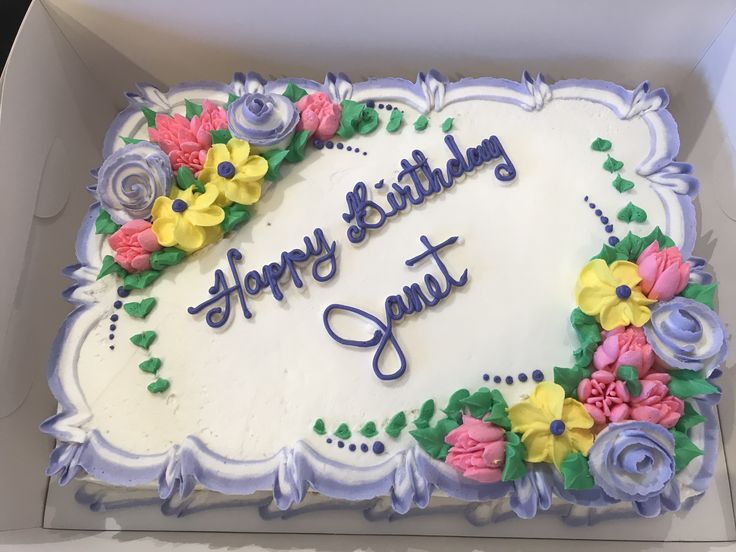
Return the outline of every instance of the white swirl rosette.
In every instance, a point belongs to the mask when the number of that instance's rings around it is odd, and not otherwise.
[[[139,142],[133,144],[129,144],[111,154],[104,162],[97,175],[96,195],[103,209],[107,211],[114,222],[121,225],[133,220],[149,218],[156,197],[167,195],[173,182],[173,176],[169,159],[160,148],[147,142]]]

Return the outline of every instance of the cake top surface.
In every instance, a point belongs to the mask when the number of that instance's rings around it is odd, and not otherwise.
[[[301,500],[308,486],[331,496],[356,499],[391,492],[397,511],[428,502],[433,487],[463,500],[515,495],[518,515],[533,516],[539,503],[518,498],[532,479],[571,502],[597,506],[629,500],[642,515],[653,515],[703,491],[717,445],[705,437],[718,390],[713,384],[726,352],[724,327],[712,310],[713,286],[701,260],[691,256],[696,233],[693,200],[699,186],[688,165],[674,161],[680,143],[664,92],[642,85],[632,91],[601,81],[569,80],[552,84],[525,74],[520,83],[490,77],[449,82],[433,71],[414,82],[380,78],[357,83],[330,74],[323,85],[295,78],[266,82],[254,74],[237,74],[232,83],[190,82],[164,92],[142,85],[110,128],[93,191],[97,199],[80,231],[68,299],[79,306],[64,324],[52,356],[50,382],[61,411],[42,426],[62,441],[50,468],[71,478],[81,470],[112,484],[135,485],[158,481],[163,496],[199,485],[235,495],[272,488],[280,508]]]

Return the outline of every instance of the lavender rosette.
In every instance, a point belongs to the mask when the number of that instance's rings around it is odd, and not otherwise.
[[[97,174],[96,196],[99,202],[117,224],[122,224],[137,219],[144,219],[150,216],[153,203],[157,197],[168,194],[173,182],[173,176],[168,156],[158,147],[148,142],[140,142],[129,144],[111,154],[103,163]]]
[[[246,141],[257,151],[264,151],[274,149],[285,149],[289,144],[299,119],[299,114],[292,102],[283,95],[275,94],[247,93],[231,103],[228,109],[228,117],[229,129],[233,137]]]
[[[721,365],[727,353],[727,335],[722,321],[712,310],[702,303],[683,297],[676,297],[669,301],[658,303],[651,308],[651,318],[644,328],[646,338],[657,356],[672,368],[703,371],[706,377]]]
[[[675,475],[675,440],[671,433],[661,426],[647,422],[638,422],[634,421],[609,425],[604,431],[599,434],[589,452],[589,467],[595,483],[608,495],[615,499],[640,502],[661,494]]]

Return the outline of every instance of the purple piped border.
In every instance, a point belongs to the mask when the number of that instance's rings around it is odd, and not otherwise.
[[[67,317],[54,343],[49,364],[49,385],[59,404],[58,413],[43,423],[40,429],[61,441],[52,453],[47,471],[49,475],[57,474],[62,485],[84,472],[103,482],[128,487],[158,482],[160,498],[168,499],[176,493],[186,497],[197,485],[226,494],[246,495],[258,491],[270,491],[278,508],[285,510],[301,502],[310,489],[330,497],[354,501],[389,495],[394,511],[402,515],[414,506],[427,507],[434,488],[462,501],[477,502],[509,497],[509,505],[517,516],[527,519],[551,508],[553,495],[580,506],[602,507],[617,503],[597,488],[584,491],[566,491],[558,474],[547,465],[533,465],[523,480],[483,485],[465,479],[447,465],[433,461],[415,445],[403,450],[376,466],[358,468],[327,459],[303,442],[285,448],[269,459],[257,461],[238,461],[215,454],[193,436],[161,455],[133,455],[115,447],[95,431],[87,433],[74,423],[83,405],[74,405],[60,378],[64,348],[77,346],[64,339],[95,302],[86,296],[84,288],[94,281],[100,262],[101,237],[94,235],[94,223],[99,207],[94,204],[87,213],[77,238],[76,251],[79,262],[65,272],[75,283],[64,292],[64,297],[79,307]],[[450,82],[436,71],[420,74],[415,82],[395,78],[375,79],[354,83],[345,75],[328,73],[323,84],[303,79],[281,79],[268,82],[255,73],[236,73],[230,84],[206,81],[179,84],[164,93],[151,85],[139,84],[137,93],[127,94],[130,105],[115,118],[104,139],[103,153],[105,157],[124,145],[119,135],[132,136],[146,128],[141,106],[165,113],[184,104],[184,99],[226,102],[229,94],[283,90],[290,81],[310,91],[323,91],[335,99],[401,101],[423,112],[437,111],[454,102],[477,99],[510,103],[528,111],[543,109],[550,100],[583,99],[607,106],[620,118],[643,117],[650,132],[650,151],[636,172],[647,178],[663,201],[668,219],[676,205],[685,226],[680,241],[684,257],[690,257],[695,239],[695,213],[693,203],[699,184],[689,164],[674,162],[680,145],[676,124],[666,108],[669,99],[663,89],[651,90],[646,82],[631,91],[606,81],[566,80],[549,85],[540,74],[534,77],[525,72],[520,82],[493,78],[476,78]],[[703,493],[713,473],[718,444],[718,424],[711,405],[699,400],[698,407],[707,419],[702,432],[705,455],[686,483],[696,493]],[[649,516],[691,505],[698,496],[681,501],[678,492],[668,491],[644,504],[631,504],[640,515]],[[361,485],[345,483],[359,472]]]

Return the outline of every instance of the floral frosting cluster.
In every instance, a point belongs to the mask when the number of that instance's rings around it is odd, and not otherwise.
[[[657,228],[645,238],[630,234],[614,247],[606,246],[581,269],[575,290],[576,307],[570,320],[580,342],[571,368],[554,368],[554,382],[544,381],[536,385],[528,398],[508,407],[500,391],[483,388],[474,393],[462,389],[453,394],[444,413],[448,416],[433,425],[422,422],[411,434],[429,455],[453,467],[463,477],[483,484],[524,478],[532,464],[549,463],[560,473],[565,490],[595,489],[610,500],[642,503],[678,490],[675,475],[704,452],[691,439],[691,429],[705,421],[700,406],[716,402],[721,391],[710,381],[719,375],[726,353],[727,332],[713,309],[714,282],[702,269],[702,259],[685,259],[676,244]]]
[[[185,99],[185,113],[157,113],[147,107],[141,108],[148,125],[148,140],[121,137],[126,144],[107,157],[98,172],[94,192],[100,204],[100,212],[96,222],[96,233],[109,236],[107,241],[114,253],[105,258],[99,277],[114,273],[122,277],[125,289],[141,289],[152,283],[164,268],[180,262],[188,255],[217,241],[250,218],[249,208],[260,200],[264,180],[278,180],[282,164],[302,161],[309,138],[325,140],[333,137],[342,127],[351,130],[357,105],[364,111],[369,107],[346,100],[338,104],[323,92],[309,93],[290,82],[282,93],[247,92],[239,96],[231,95],[225,105],[206,99],[200,104]],[[345,139],[353,133],[344,133]]]

